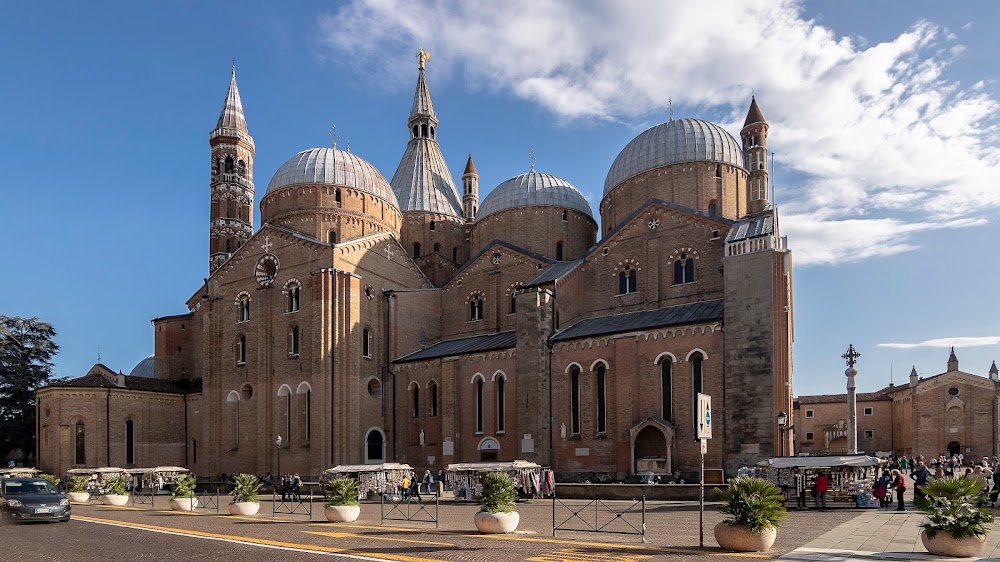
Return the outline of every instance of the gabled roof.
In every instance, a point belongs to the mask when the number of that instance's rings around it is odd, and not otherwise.
[[[589,250],[587,256],[595,252],[642,213],[646,211],[648,207],[654,205],[659,205],[672,210],[710,220],[723,225],[734,225],[739,222],[718,215],[714,215],[657,198],[651,198],[626,217],[602,238],[596,242],[594,246]]]
[[[558,262],[549,258],[533,252],[499,239],[495,239],[489,243],[479,252],[467,261],[445,281],[444,285],[448,285],[452,281],[460,275],[467,269],[475,264],[478,259],[488,252],[492,251],[497,246],[501,246],[546,264],[552,264]]]
[[[800,404],[844,403],[848,401],[848,396],[845,392],[844,394],[828,394],[822,395],[800,396],[794,400]],[[907,387],[901,386],[899,387],[887,387],[878,391],[863,393],[856,393],[856,402],[881,401],[891,401],[890,392]]]
[[[184,394],[201,392],[202,379],[182,379],[178,381],[172,381],[142,377],[123,376],[125,386],[119,386],[101,374],[93,371],[82,377],[59,382],[49,385],[43,388],[103,388],[155,392],[170,394]]]
[[[558,262],[545,269],[534,278],[527,282],[523,288],[528,288],[545,284],[552,282],[566,275],[576,267],[584,262],[583,258],[575,260],[562,262]]]
[[[722,320],[724,308],[724,299],[678,305],[651,310],[640,311],[585,319],[580,321],[550,338],[553,342],[593,336],[628,332],[653,328]]]
[[[508,331],[499,333],[468,337],[442,341],[421,350],[408,354],[393,361],[393,363],[404,363],[480,352],[501,349],[508,349],[516,346],[516,331]]]

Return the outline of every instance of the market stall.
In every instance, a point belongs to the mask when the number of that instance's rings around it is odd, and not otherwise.
[[[37,477],[41,472],[40,470],[30,467],[12,467],[0,469],[0,478],[30,478]]]
[[[78,468],[67,470],[67,476],[84,476],[87,480],[87,490],[93,496],[103,495],[106,482],[114,478],[122,477],[126,477],[126,469],[115,467],[100,467],[98,468]]]
[[[177,475],[190,472],[189,469],[175,466],[160,466],[151,468],[133,468],[124,470],[127,488],[131,490],[140,490],[151,491],[155,493],[161,492],[167,489]]]
[[[414,470],[409,464],[389,463],[382,464],[354,465],[341,465],[325,470],[324,474],[328,479],[339,478],[351,478],[358,482],[359,499],[383,497],[401,497],[401,483],[404,476],[414,480]]]
[[[555,488],[554,473],[549,469],[532,462],[521,460],[515,460],[507,462],[456,463],[449,465],[446,470],[448,480],[457,500],[473,501],[474,497],[481,492],[481,478],[484,474],[492,472],[504,472],[513,476],[519,497],[530,498],[554,494]]]
[[[830,479],[825,503],[829,506],[844,507],[877,507],[879,502],[870,495],[880,466],[885,460],[865,455],[844,455],[836,456],[780,457],[763,460],[750,471],[754,476],[765,478],[781,488],[785,493],[786,501],[795,502],[798,496],[804,495],[807,505],[814,506],[813,497],[814,483],[817,475],[824,472]]]

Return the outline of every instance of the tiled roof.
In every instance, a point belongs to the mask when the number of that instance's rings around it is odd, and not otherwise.
[[[493,350],[513,348],[516,343],[516,335],[515,330],[493,334],[483,335],[442,341],[423,349],[396,359],[393,363],[403,363]]]
[[[752,97],[751,104],[743,127],[756,123],[766,123],[765,119],[754,97]]]
[[[849,395],[845,394],[830,394],[822,395],[800,396],[795,401],[802,404],[837,403],[841,402],[846,403]],[[889,391],[903,387],[889,387],[875,392],[859,393],[856,394],[856,401],[860,402],[865,401],[888,401],[892,400]]]
[[[125,376],[125,387],[120,387],[98,373],[92,373],[85,376],[52,384],[45,388],[122,388],[126,390],[146,391],[173,394],[183,394],[201,391],[202,379],[183,379],[179,381],[172,381],[142,377]]]
[[[620,333],[651,328],[719,320],[723,319],[724,301],[720,299],[666,307],[658,309],[619,314],[582,320],[550,338],[553,342],[597,335]]]
[[[578,259],[572,261],[558,262],[545,269],[534,278],[525,284],[524,288],[542,285],[556,280],[564,276],[585,260]]]

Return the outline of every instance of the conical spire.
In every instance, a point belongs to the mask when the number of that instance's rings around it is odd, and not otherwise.
[[[959,370],[959,365],[957,357],[954,351],[954,347],[951,347],[950,355],[948,361],[948,372]]]
[[[466,166],[464,170],[463,175],[473,174],[477,174],[477,170],[473,161],[471,153],[470,152],[467,162]]]
[[[234,129],[243,133],[248,133],[243,109],[236,80],[235,69],[235,65],[233,65],[230,84],[228,89],[223,107],[218,120],[216,129]]]
[[[1000,375],[1000,372],[994,360],[991,366],[989,372],[990,379],[994,380],[998,380],[998,375]]]
[[[743,127],[756,123],[767,123],[755,99],[755,96],[752,96],[751,104]]]
[[[410,122],[421,117],[437,120],[434,110],[426,80],[424,66],[426,61],[430,59],[430,55],[422,49],[416,54],[419,61],[419,74],[410,114]]]

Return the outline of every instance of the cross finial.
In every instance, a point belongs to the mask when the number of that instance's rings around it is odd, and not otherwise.
[[[668,104],[669,120],[673,122],[673,120],[673,119],[672,97],[668,99]]]
[[[336,149],[337,143],[339,140],[339,138],[335,124],[328,131],[331,137],[332,141],[332,148]]]
[[[847,365],[852,368],[856,365],[856,360],[862,355],[856,351],[851,343],[848,350],[842,357],[847,360]]]
[[[418,58],[419,64],[419,70],[424,70],[425,66],[425,62],[430,59],[430,54],[426,51],[424,49],[420,48],[416,54],[416,58]]]
[[[235,57],[233,57],[232,62],[232,71],[234,75],[235,73]]]
[[[350,140],[347,141],[347,146],[346,150],[349,154],[351,149],[350,146]]]
[[[532,147],[529,152],[530,161],[531,165],[530,171],[534,172],[535,168],[535,152],[533,147]]]

